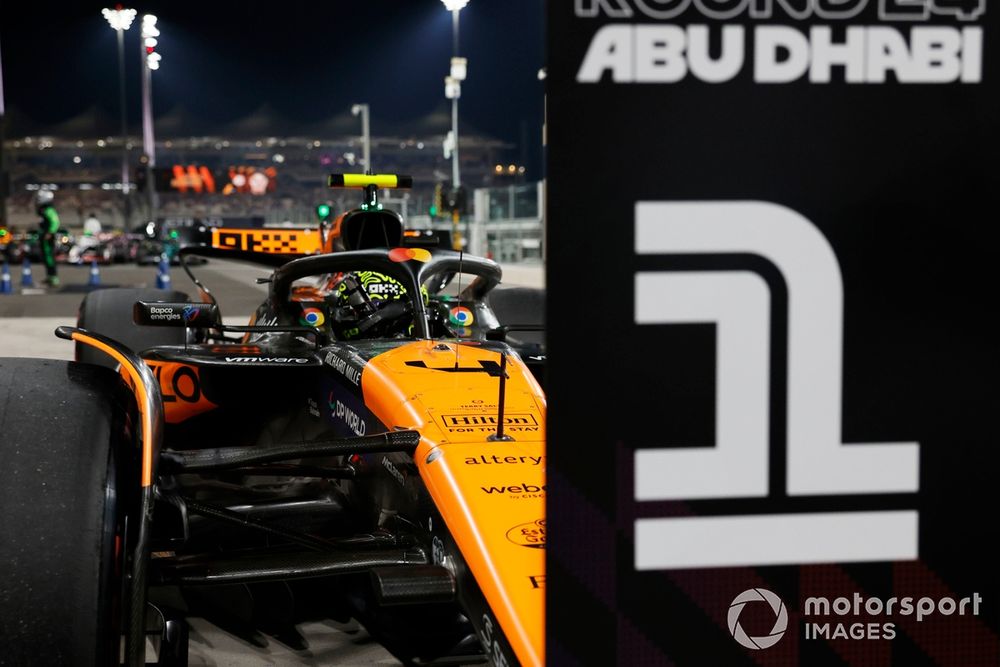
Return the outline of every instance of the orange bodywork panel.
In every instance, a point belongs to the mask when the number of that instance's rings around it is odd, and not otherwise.
[[[499,353],[476,346],[420,340],[376,356],[363,368],[361,382],[366,406],[387,426],[419,429],[423,439],[414,456],[420,475],[519,661],[526,666],[544,664],[545,480],[545,396],[528,368],[515,356],[508,357],[503,420],[505,433],[515,440],[495,443],[487,439],[497,431],[499,378],[485,371],[490,365],[499,363]]]
[[[119,373],[126,385],[135,396],[142,423],[142,467],[141,484],[144,488],[149,487],[153,484],[154,450],[153,417],[146,408],[149,397],[145,389],[139,369],[131,364],[128,359],[113,348],[81,331],[77,330],[72,333],[71,337],[74,341],[91,346],[103,352],[119,363]]]
[[[322,246],[320,232],[314,229],[254,229],[212,228],[212,247],[225,250],[236,250],[287,255],[306,255],[319,253]]]
[[[181,363],[153,361],[146,359],[146,363],[153,371],[160,384],[163,401],[165,422],[170,423],[179,423],[197,415],[218,407],[206,398],[201,390],[200,369],[196,366]]]

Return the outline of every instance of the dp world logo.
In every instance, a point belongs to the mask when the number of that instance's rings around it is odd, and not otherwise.
[[[781,638],[787,629],[788,621],[787,611],[784,603],[776,594],[766,589],[757,588],[747,590],[741,593],[732,601],[728,613],[728,624],[731,634],[738,643],[747,648],[756,650],[768,648],[776,644]],[[773,627],[767,635],[759,636],[748,636],[738,621],[744,607],[749,603],[766,602],[774,612],[776,619]]]

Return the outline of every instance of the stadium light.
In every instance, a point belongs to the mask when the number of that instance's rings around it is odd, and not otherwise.
[[[443,3],[448,11],[452,11],[455,12],[459,11],[468,5],[469,0],[442,0]]]
[[[117,31],[124,31],[129,29],[137,14],[137,10],[129,8],[127,9],[118,4],[115,9],[102,8],[102,14],[109,23],[112,28]]]
[[[123,215],[125,229],[130,226],[129,200],[128,196],[130,188],[128,158],[128,141],[126,107],[126,93],[124,51],[124,31],[129,29],[137,14],[136,9],[124,8],[119,3],[114,9],[102,8],[102,14],[117,35],[119,78],[119,100],[121,119],[122,150],[121,178],[123,198]]]
[[[159,68],[161,59],[161,55],[156,50],[158,43],[157,37],[160,37],[160,32],[156,25],[158,19],[155,15],[149,14],[145,14],[142,19],[141,31],[143,51],[145,55],[145,63],[150,70],[155,70]]]
[[[154,185],[153,172],[156,162],[152,104],[152,72],[159,69],[162,57],[156,50],[160,33],[156,26],[158,19],[154,14],[146,14],[142,16],[140,53],[144,65],[141,69],[142,117],[143,147],[149,210],[149,218],[155,218],[158,203]]]
[[[453,57],[451,60],[450,76],[459,81],[465,81],[467,74],[467,59],[463,57]]]

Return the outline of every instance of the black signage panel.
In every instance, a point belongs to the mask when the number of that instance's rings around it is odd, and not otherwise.
[[[998,9],[978,0],[578,0],[549,3],[548,138],[549,503],[547,657],[550,664],[693,665],[1000,665],[1000,587],[997,509],[1000,343],[992,312],[996,299],[998,173]]]

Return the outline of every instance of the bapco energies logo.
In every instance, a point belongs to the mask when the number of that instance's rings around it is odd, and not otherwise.
[[[776,594],[766,589],[756,588],[747,590],[741,593],[732,601],[728,613],[728,624],[731,634],[738,643],[747,648],[757,650],[771,647],[781,639],[787,629],[788,621],[788,614],[784,603]],[[754,602],[766,602],[774,612],[776,619],[773,627],[768,635],[760,636],[748,636],[739,622],[740,615],[745,605]]]

